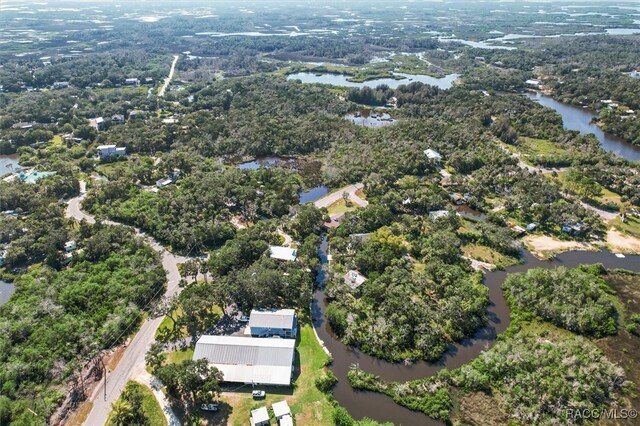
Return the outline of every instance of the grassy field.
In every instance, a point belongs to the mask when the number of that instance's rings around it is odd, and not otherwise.
[[[475,244],[471,244],[463,247],[463,252],[467,257],[481,261],[494,264],[499,268],[504,268],[518,263],[518,259],[504,255],[494,250],[489,247]]]
[[[142,409],[149,422],[148,424],[156,426],[167,426],[168,424],[165,416],[160,406],[152,392],[147,386],[134,381],[129,381],[126,386],[128,388],[139,388],[143,396]],[[111,419],[111,414],[107,420],[106,424],[110,426],[114,424]]]
[[[351,202],[349,207],[344,199],[339,199],[339,200],[332,204],[327,208],[329,214],[331,215],[341,213],[343,213],[355,210],[357,206],[352,203]]]
[[[519,139],[520,143],[517,148],[521,152],[526,155],[546,157],[549,156],[557,157],[566,154],[565,150],[556,144],[548,140],[524,137]]]
[[[194,349],[189,347],[184,350],[180,349],[175,351],[167,352],[167,363],[180,363],[193,357]]]
[[[596,201],[597,201],[603,204],[608,203],[613,203],[618,205],[619,207],[622,203],[620,195],[613,192],[603,187],[602,190],[602,194],[598,197],[596,197]]]
[[[269,407],[275,402],[287,400],[297,425],[314,425],[331,424],[333,408],[325,395],[315,387],[315,381],[322,373],[328,357],[320,346],[310,324],[304,324],[300,330],[299,342],[297,346],[295,380],[293,388],[262,387],[267,393],[266,399],[259,401],[252,400],[251,387],[239,389],[235,392],[224,392],[221,399],[223,403],[228,404],[230,411],[227,424],[242,426],[247,425],[251,410],[263,406]]]
[[[622,223],[620,216],[608,223],[613,227],[619,231],[625,234],[640,238],[640,219],[636,217],[631,216],[627,216],[625,223]]]

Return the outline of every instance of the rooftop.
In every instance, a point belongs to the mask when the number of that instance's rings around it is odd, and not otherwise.
[[[193,360],[206,359],[223,373],[225,381],[230,382],[281,385],[290,385],[295,344],[295,340],[291,339],[267,338],[255,338],[232,336],[218,336],[204,335],[197,341]]]
[[[295,310],[291,309],[283,309],[279,310],[252,310],[250,315],[249,326],[251,328],[256,327],[290,329],[294,327]]]
[[[291,414],[291,412],[286,400],[285,400],[274,403],[273,403],[272,407],[275,417],[278,418]]]
[[[269,422],[269,415],[266,407],[261,407],[251,411],[251,424],[254,425],[258,425],[267,422]]]
[[[296,260],[297,256],[297,250],[288,247],[278,246],[270,246],[270,257],[281,260],[292,261]]]

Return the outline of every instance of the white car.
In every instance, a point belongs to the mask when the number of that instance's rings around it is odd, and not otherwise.
[[[266,396],[266,392],[263,390],[254,390],[252,393],[252,397],[255,399],[260,399],[265,397]]]
[[[219,406],[220,405],[216,404],[211,403],[213,404],[201,404],[201,409],[205,411],[217,411],[219,410]]]

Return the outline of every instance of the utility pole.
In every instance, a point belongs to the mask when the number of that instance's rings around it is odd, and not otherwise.
[[[104,401],[107,401],[107,369],[104,363],[103,355],[101,354],[99,359],[102,365],[104,378],[104,384],[103,395]]]

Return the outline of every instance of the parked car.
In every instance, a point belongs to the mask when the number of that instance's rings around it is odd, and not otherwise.
[[[255,399],[260,399],[265,398],[266,394],[267,393],[263,390],[254,390],[252,393],[252,397]]]
[[[214,412],[219,410],[219,406],[220,405],[211,403],[212,404],[201,404],[201,409],[205,411],[214,411]]]
[[[250,319],[249,316],[241,316],[239,319],[240,322],[249,322]]]

